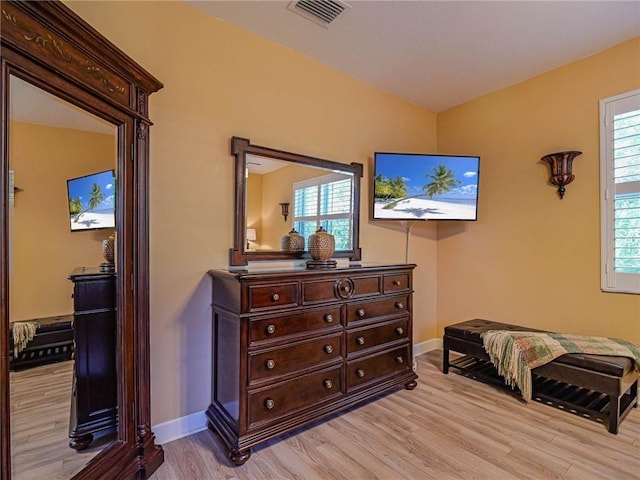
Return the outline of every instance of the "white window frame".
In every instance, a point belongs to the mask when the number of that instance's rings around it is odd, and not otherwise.
[[[613,267],[614,263],[614,208],[615,194],[614,171],[613,130],[613,116],[635,110],[640,110],[640,89],[600,100],[600,195],[601,217],[601,290],[608,292],[631,293],[640,294],[640,274],[616,272]]]
[[[294,225],[297,221],[304,222],[315,222],[317,227],[323,220],[348,219],[352,227],[349,231],[348,244],[352,245],[353,241],[352,234],[354,210],[353,203],[353,175],[340,173],[335,172],[325,175],[293,183],[292,198],[294,203],[292,206],[292,222]],[[349,213],[331,214],[320,214],[318,211],[315,215],[299,217],[295,216],[295,191],[311,187],[319,187],[322,185],[344,180],[351,179],[351,203]]]

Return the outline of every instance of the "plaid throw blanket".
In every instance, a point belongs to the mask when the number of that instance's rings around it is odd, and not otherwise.
[[[525,401],[530,402],[532,395],[531,370],[547,363],[562,355],[570,353],[578,353],[628,357],[634,360],[636,370],[640,372],[640,345],[624,340],[613,338],[551,333],[499,330],[492,330],[481,334],[484,347],[491,360],[508,385],[518,387]]]
[[[17,358],[19,353],[26,348],[27,344],[35,337],[38,326],[39,328],[39,323],[34,321],[20,321],[11,323],[14,346],[14,358]]]

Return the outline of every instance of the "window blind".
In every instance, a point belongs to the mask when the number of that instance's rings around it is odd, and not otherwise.
[[[640,274],[640,110],[630,111],[613,116],[613,151],[614,162],[613,175],[615,187],[614,212],[614,270],[619,272]]]

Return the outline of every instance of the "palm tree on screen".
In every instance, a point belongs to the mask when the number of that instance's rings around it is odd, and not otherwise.
[[[454,173],[443,164],[438,166],[433,168],[433,174],[425,174],[425,176],[432,181],[423,186],[426,195],[430,198],[435,195],[439,195],[448,192],[453,188],[461,183],[460,181],[456,179]]]
[[[77,223],[82,215],[88,211],[92,210],[98,206],[104,199],[104,195],[99,184],[94,182],[91,187],[90,194],[90,198],[88,202],[88,208],[80,211],[75,218],[73,222]],[[73,201],[77,200],[79,203],[80,199],[78,198],[73,200]]]

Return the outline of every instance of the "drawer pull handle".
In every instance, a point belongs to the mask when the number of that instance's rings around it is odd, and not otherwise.
[[[361,336],[356,338],[356,343],[359,345],[364,345],[365,343],[365,338]]]
[[[267,369],[271,370],[272,369],[275,367],[275,361],[272,359],[268,359],[265,363]]]
[[[392,282],[394,286],[400,286],[401,284],[402,283],[398,280],[393,280],[393,282]]]
[[[331,314],[326,314],[324,317],[325,322],[328,323],[332,323],[333,321],[333,315]]]
[[[401,364],[404,363],[404,358],[401,356],[397,356],[396,359],[397,363]]]
[[[276,329],[275,325],[271,324],[269,324],[266,328],[266,332],[267,334],[271,334],[275,333]]]
[[[403,309],[404,307],[403,303],[401,302],[396,302],[395,307],[399,309]]]
[[[351,286],[347,283],[344,283],[340,284],[340,290],[346,293],[350,293],[351,291]]]
[[[403,335],[404,333],[404,329],[401,327],[397,327],[396,329],[396,333],[399,335]]]
[[[365,316],[365,310],[361,308],[359,310],[358,308],[356,312],[358,316],[363,317]]]
[[[333,382],[331,380],[327,379],[325,379],[323,383],[325,387],[325,388],[330,389],[333,387]]]
[[[333,353],[333,349],[332,345],[325,345],[324,348],[323,348],[326,353],[329,354]]]
[[[365,375],[365,374],[364,370],[360,369],[358,369],[356,370],[356,374],[359,378],[363,378]]]
[[[271,298],[272,298],[272,302],[273,300],[274,302],[279,300],[280,299],[280,295],[278,293],[274,293]]]
[[[266,409],[270,410],[274,408],[275,404],[274,400],[268,398],[264,401],[264,405]]]

